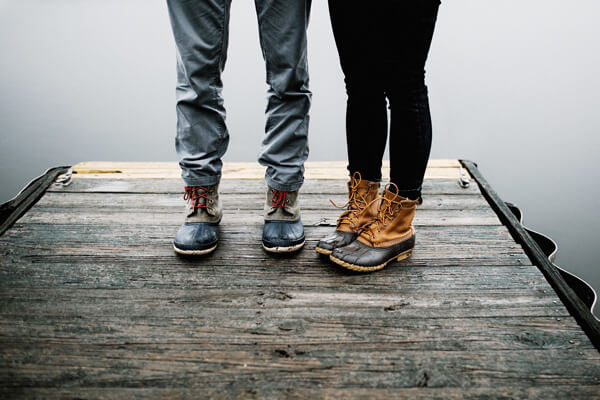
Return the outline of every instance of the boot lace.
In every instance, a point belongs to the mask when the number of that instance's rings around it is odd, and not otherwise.
[[[402,204],[404,200],[397,200],[400,196],[396,194],[392,199],[388,198],[384,195],[375,200],[381,201],[376,217],[366,225],[364,227],[359,235],[373,243],[376,235],[382,231],[396,216],[397,209],[407,208]],[[397,193],[399,188],[393,183],[388,183],[385,187],[383,193],[389,192],[389,187],[393,185],[395,188]],[[409,208],[416,207],[415,205]]]
[[[271,200],[271,207],[276,208],[289,208],[288,203],[289,205],[289,199],[286,198],[286,196],[287,192],[273,189],[272,191],[273,193]]]
[[[204,187],[200,186],[187,186],[183,189],[185,189],[184,197],[183,197],[185,201],[191,200],[193,205],[193,209],[200,208],[211,209],[213,208],[207,204],[212,203],[212,199],[208,195],[212,193],[212,191]],[[196,201],[203,198],[207,201],[203,203],[198,201]]]
[[[338,206],[333,200],[329,200],[333,206],[339,209],[348,208],[340,216],[337,221],[337,227],[343,224],[348,224],[353,228],[357,227],[358,220],[361,215],[373,201],[369,202],[359,191],[359,187],[361,180],[361,176],[359,172],[355,172],[350,182],[349,199],[344,205]]]

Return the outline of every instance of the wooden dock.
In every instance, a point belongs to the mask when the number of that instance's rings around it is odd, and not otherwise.
[[[433,160],[428,169],[423,203],[416,215],[417,246],[411,258],[371,274],[353,274],[340,269],[314,252],[315,243],[333,229],[338,213],[328,202],[345,203],[345,163],[309,163],[300,199],[307,240],[303,251],[288,257],[267,255],[260,243],[264,195],[263,170],[255,164],[226,164],[221,190],[226,213],[221,224],[221,240],[216,251],[205,258],[187,259],[174,254],[171,241],[183,217],[183,186],[175,163],[82,163],[74,167],[72,184],[23,193],[32,198],[43,197],[0,237],[0,398],[320,398],[494,399],[499,398],[580,399],[600,398],[600,354],[594,346],[597,339],[583,331],[581,315],[576,317],[509,230],[467,171],[471,184],[465,188],[459,184],[461,165],[457,160]]]

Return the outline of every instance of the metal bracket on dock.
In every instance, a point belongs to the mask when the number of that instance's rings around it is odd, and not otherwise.
[[[330,223],[327,218],[321,218],[320,220],[312,224],[312,226],[335,226],[335,224]]]
[[[459,181],[459,185],[463,188],[468,188],[470,185],[470,180],[467,174],[461,165],[459,168],[459,175],[460,173]]]
[[[72,183],[73,167],[71,167],[67,172],[63,174],[58,176],[54,182],[54,185],[61,186],[66,187],[64,186],[68,186]]]

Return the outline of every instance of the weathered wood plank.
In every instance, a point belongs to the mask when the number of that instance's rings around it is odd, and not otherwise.
[[[77,178],[68,186],[54,186],[49,189],[50,192],[60,192],[137,193],[170,193],[182,195],[184,184],[181,179],[150,179],[106,180]],[[476,184],[472,184],[467,188],[462,188],[456,180],[424,180],[423,191],[424,196],[435,194],[481,194]],[[237,193],[266,193],[266,186],[263,181],[255,180],[223,180],[220,185],[220,192],[224,194]],[[330,194],[334,193],[343,194],[347,192],[346,183],[338,180],[326,181],[306,180],[301,189],[301,193],[313,193]]]
[[[86,179],[121,180],[122,179],[178,179],[181,175],[181,170],[177,169],[162,169],[155,168],[146,170],[138,169],[108,170],[78,170],[74,171],[74,179],[79,179],[80,176]],[[223,172],[222,180],[260,180],[264,179],[265,172],[265,168],[239,168]],[[348,178],[348,173],[342,169],[323,169],[310,169],[305,171],[304,176],[306,179],[319,180],[340,180]],[[445,168],[428,168],[425,173],[425,178],[430,180],[445,179],[454,179],[459,180],[461,171],[457,168]],[[391,171],[387,168],[383,168],[382,173],[383,178],[387,180]]]
[[[82,176],[86,179],[108,179],[112,180],[125,179],[142,179],[146,178],[175,179],[180,178],[181,170],[177,162],[103,162],[93,161],[79,163],[73,167],[75,180]],[[344,180],[348,178],[347,161],[310,161],[305,163],[305,179]],[[222,175],[224,180],[233,179],[263,179],[266,168],[255,162],[227,162],[223,164]],[[456,160],[432,160],[428,165],[425,175],[426,179],[459,179],[461,164]],[[382,173],[384,177],[389,177],[389,161],[385,161],[382,166]],[[464,171],[465,175],[469,173]]]
[[[179,225],[138,225],[133,220],[131,224],[120,225],[117,231],[113,225],[69,224],[16,223],[4,237],[0,237],[0,243],[10,248],[14,242],[25,243],[42,243],[46,242],[59,243],[67,242],[94,243],[120,243],[125,244],[159,240],[171,240]],[[504,245],[514,242],[505,227],[496,225],[464,226],[423,226],[418,229],[418,238],[424,242],[434,242],[440,244],[467,244]],[[247,240],[251,236],[261,232],[262,227],[258,225],[235,225],[221,224],[220,231],[224,240]],[[335,226],[313,226],[309,225],[304,227],[308,240],[316,240],[333,232]]]
[[[180,171],[179,163],[173,161],[161,162],[154,161],[150,162],[144,161],[82,161],[73,166],[73,169],[77,171],[84,170],[104,170],[108,171],[119,170],[130,170],[172,169]],[[305,162],[305,169],[323,168],[328,169],[334,168],[341,169],[346,171],[347,160],[339,160],[337,161],[309,161]],[[252,169],[265,168],[256,162],[230,162],[224,161],[222,170],[227,171],[243,169]],[[459,168],[461,165],[459,161],[455,159],[430,159],[427,164],[427,168]],[[382,168],[389,168],[390,164],[389,160],[382,160]]]
[[[100,354],[84,347],[76,347],[74,354],[65,355],[50,346],[45,353],[33,354],[21,364],[17,364],[19,375],[8,369],[0,370],[0,379],[15,386],[38,387],[49,387],[75,384],[83,387],[98,386],[112,386],[141,387],[151,385],[157,387],[189,387],[195,385],[237,386],[246,387],[256,385],[274,388],[288,388],[293,377],[293,387],[360,387],[364,388],[417,387],[424,379],[429,387],[485,387],[492,388],[496,385],[523,386],[524,378],[528,386],[549,385],[596,385],[599,371],[598,357],[585,352],[580,358],[575,358],[576,351],[570,352],[560,349],[458,352],[454,351],[410,351],[391,349],[364,352],[350,349],[287,356],[278,351],[262,352],[251,349],[237,352],[182,352],[132,353],[125,348]],[[123,370],[136,370],[125,378],[120,377]],[[61,370],[57,369],[53,359],[62,361]],[[17,353],[9,350],[9,354],[14,358]]]
[[[300,287],[306,290],[336,289],[342,286],[345,291],[358,292],[364,291],[391,290],[401,287],[405,291],[472,291],[473,285],[477,285],[480,291],[497,290],[550,291],[546,281],[540,277],[535,266],[463,266],[422,268],[405,266],[398,270],[392,269],[389,274],[374,274],[368,277],[347,274],[331,265],[305,265],[303,269],[291,268],[282,263],[269,267],[268,274],[261,268],[255,268],[251,265],[230,265],[225,268],[200,262],[193,266],[175,262],[162,264],[148,263],[138,266],[132,266],[118,260],[113,262],[92,260],[75,264],[65,261],[56,263],[23,261],[22,263],[11,262],[16,258],[5,256],[6,268],[0,269],[0,287],[48,288],[53,287],[124,289],[129,288],[236,288],[263,288],[272,285],[283,289]]]
[[[600,396],[597,385],[581,385],[577,386],[548,384],[528,387],[504,386],[500,384],[489,387],[429,387],[424,370],[422,374],[414,383],[414,387],[402,388],[338,388],[322,387],[318,389],[293,387],[275,388],[263,384],[259,381],[249,382],[247,386],[231,385],[221,387],[205,386],[192,382],[185,388],[176,387],[155,388],[149,387],[132,388],[128,387],[116,388],[58,388],[54,389],[29,387],[18,394],[18,398],[74,398],[98,399],[113,398],[125,399],[156,398],[192,399],[199,398],[222,399],[240,398],[257,399],[279,399],[300,400],[317,398],[329,400],[354,398],[359,399],[403,399],[418,400],[445,399],[474,400],[539,399],[548,400],[573,398],[588,399],[598,399]],[[12,396],[16,396],[13,391],[5,391]]]
[[[0,240],[0,249],[4,249],[5,258],[10,254],[16,263],[26,261],[50,263],[59,262],[65,256],[71,262],[88,262],[92,257],[96,262],[157,264],[233,266],[238,265],[256,265],[297,269],[309,266],[323,266],[323,261],[314,251],[314,247],[319,239],[333,231],[332,227],[306,227],[307,243],[304,250],[287,258],[275,258],[264,252],[260,245],[261,225],[239,226],[223,225],[220,244],[215,253],[207,257],[192,260],[176,257],[172,249],[172,239],[178,225],[163,226],[123,225],[115,231],[114,226],[101,225],[35,224],[19,224]],[[447,265],[530,265],[529,260],[523,255],[520,246],[515,244],[502,226],[426,227],[418,228],[418,246],[411,258],[398,265],[426,265],[430,266]]]
[[[19,220],[26,223],[65,224],[83,224],[96,225],[100,224],[127,225],[133,222],[139,225],[153,225],[162,224],[174,226],[181,225],[185,213],[181,210],[164,210],[160,212],[147,211],[141,206],[136,210],[127,210],[113,209],[108,206],[104,208],[79,208],[76,212],[62,208],[33,208]],[[417,227],[426,225],[431,226],[490,225],[502,225],[496,215],[489,209],[468,209],[460,210],[426,209],[416,213],[414,224]],[[264,222],[263,211],[230,209],[225,211],[221,224],[226,225],[262,225]],[[334,209],[327,210],[303,210],[301,219],[306,226],[320,223],[334,225],[341,211]]]
[[[281,265],[296,269],[312,265],[321,266],[325,261],[313,251],[318,239],[311,239],[302,251],[286,258],[274,257],[263,250],[258,237],[254,243],[231,242],[225,239],[221,240],[216,251],[207,257],[199,260],[181,258],[174,254],[171,240],[165,240],[161,243],[129,245],[81,245],[68,244],[60,245],[14,244],[10,250],[11,260],[15,257],[36,262],[55,262],[62,259],[74,263],[94,259],[98,262],[157,263],[177,263],[183,265],[199,265],[204,264],[216,266],[249,265],[259,265],[267,267]],[[490,247],[483,245],[444,245],[432,243],[422,244],[418,245],[409,259],[391,265],[399,266],[500,265],[530,265],[529,259],[522,254],[522,249],[517,245]],[[4,257],[9,258],[7,253]]]
[[[26,257],[28,261],[36,264],[45,263],[60,263],[66,260],[71,263],[86,263],[93,259],[97,262],[120,263],[132,265],[143,264],[154,264],[161,265],[167,263],[175,263],[179,265],[193,267],[200,265],[200,260],[178,258],[175,262],[173,254],[164,255],[148,254],[141,249],[136,253],[119,256],[108,254],[96,254],[93,250],[60,255],[52,254],[46,252]],[[268,254],[243,254],[239,257],[221,258],[215,256],[225,253],[221,245],[217,253],[211,256],[210,265],[216,268],[235,266],[245,266],[260,265],[267,269],[276,266],[283,266],[288,273],[294,273],[307,266],[321,266],[325,263],[328,268],[334,268],[328,261],[320,259],[315,255],[307,258],[292,258],[284,259],[274,257]],[[447,259],[441,259],[434,254],[429,254],[415,251],[409,259],[401,262],[390,263],[387,270],[409,266],[427,267],[432,266],[438,267],[445,266],[495,266],[500,263],[492,257],[466,254],[454,255]],[[513,253],[509,251],[502,254],[503,265],[512,266],[530,265],[531,263],[528,258],[517,252]],[[314,249],[314,243],[311,247],[307,245],[307,250],[312,253]],[[261,246],[257,241],[257,247]]]
[[[104,208],[108,206],[112,209],[125,210],[143,210],[149,212],[164,211],[168,210],[179,212],[184,208],[185,202],[181,194],[166,194],[162,195],[143,193],[134,194],[126,193],[104,193],[101,197],[96,193],[83,193],[79,192],[73,193],[52,192],[47,194],[36,204],[37,208]],[[489,205],[483,196],[475,194],[467,195],[432,195],[425,198],[423,203],[418,210],[437,209],[459,210],[464,209],[489,209]],[[221,199],[225,210],[232,209],[262,210],[266,195],[262,193],[249,194],[248,193],[223,195]],[[340,206],[345,204],[347,197],[343,194],[336,194],[326,195],[314,193],[307,193],[299,197],[300,207],[304,210],[332,210],[336,208],[329,201],[331,200]]]
[[[225,325],[222,319],[201,316],[182,321],[172,318],[154,318],[134,319],[101,315],[97,317],[81,315],[76,320],[51,316],[37,323],[31,316],[9,319],[0,326],[7,333],[0,338],[1,347],[9,349],[30,344],[38,344],[63,355],[80,355],[76,348],[86,347],[86,352],[97,353],[102,357],[111,357],[107,353],[126,348],[133,358],[159,353],[186,353],[243,352],[249,349],[268,353],[287,348],[291,356],[296,351],[318,357],[319,353],[341,351],[346,348],[365,353],[391,349],[409,351],[476,351],[499,352],[510,350],[564,350],[565,354],[578,358],[598,359],[585,335],[578,327],[550,317],[529,317],[526,322],[521,318],[453,318],[429,320],[407,318],[406,323],[399,326],[393,316],[365,319],[346,317],[334,320],[316,317],[311,319],[265,318],[259,317],[253,319],[234,313]],[[465,333],[465,324],[474,327]],[[23,356],[16,356],[15,360],[25,361]],[[375,332],[378,338],[371,338]],[[305,336],[304,341],[298,334]]]
[[[142,246],[147,247],[169,245],[180,224],[164,225],[120,225],[117,231],[113,225],[63,224],[23,223],[17,225],[0,240],[0,245],[8,250],[16,248],[20,245],[34,246],[38,245],[43,249],[62,248],[72,246],[80,247],[109,246]],[[418,228],[417,235],[420,247],[427,246],[457,246],[456,252],[460,252],[462,246],[477,246],[485,253],[487,248],[502,247],[520,249],[519,245],[515,244],[502,226],[468,226],[423,226]],[[262,225],[222,225],[220,229],[222,242],[246,247],[254,247],[262,232]],[[305,233],[309,243],[314,242],[331,233],[335,228],[331,226],[310,226],[305,226]]]
[[[536,315],[532,308],[553,308],[553,315],[564,316],[554,294],[549,290],[533,288],[529,290],[507,288],[494,290],[490,289],[477,294],[467,290],[451,289],[441,298],[438,290],[414,288],[362,292],[327,289],[306,290],[296,287],[277,289],[266,286],[253,288],[225,287],[210,288],[201,286],[183,289],[138,288],[134,289],[111,288],[107,289],[73,288],[68,286],[60,289],[50,288],[27,288],[28,298],[20,298],[23,288],[3,288],[0,298],[5,304],[1,305],[2,314],[23,317],[30,314],[42,319],[50,315],[61,315],[75,317],[82,315],[98,316],[107,313],[112,317],[140,317],[147,318],[154,316],[173,318],[217,317],[226,321],[236,313],[261,319],[250,311],[259,311],[276,318],[307,318],[320,317],[334,319],[342,317],[367,318],[372,313],[376,316],[380,316],[391,309],[397,309],[396,318],[428,318],[485,317],[516,316],[515,310],[529,309],[525,315]],[[540,310],[541,315],[547,316],[549,310]]]

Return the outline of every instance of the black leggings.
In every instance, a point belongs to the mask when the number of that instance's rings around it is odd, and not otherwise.
[[[380,181],[382,161],[387,139],[388,125],[386,105],[389,101],[390,115],[390,180],[398,186],[400,195],[414,199],[419,198],[431,146],[431,121],[424,68],[432,38],[440,0],[386,0],[366,3],[352,0],[328,0],[334,36],[339,54],[348,96],[346,120],[347,143],[350,175],[358,171],[365,180]]]

